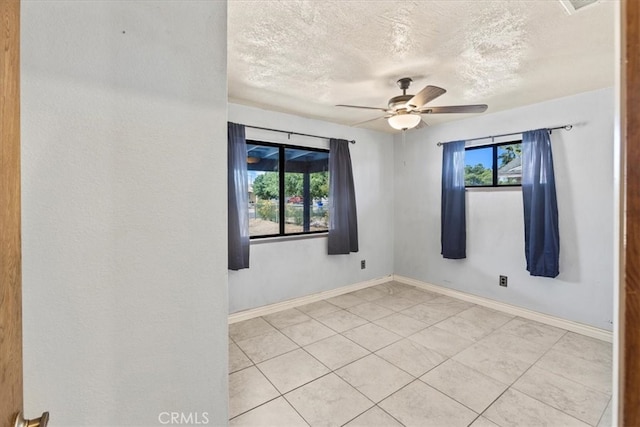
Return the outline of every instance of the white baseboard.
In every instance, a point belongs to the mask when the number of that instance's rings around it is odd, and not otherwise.
[[[517,316],[542,323],[608,342],[613,343],[613,333],[606,330],[560,318],[501,302],[451,289],[435,285],[399,275],[393,275],[393,280],[402,283],[466,301]]]
[[[284,301],[234,313],[228,316],[228,323],[230,324],[270,314],[292,308],[304,305],[351,292],[377,285],[389,282],[393,280],[393,276],[389,275],[381,278],[366,281],[314,294]]]

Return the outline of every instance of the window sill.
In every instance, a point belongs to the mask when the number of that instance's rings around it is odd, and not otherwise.
[[[328,236],[328,232],[322,232],[324,233],[304,234],[300,235],[282,236],[270,237],[266,238],[254,239],[250,239],[250,245],[260,244],[281,242],[310,239],[325,238]]]
[[[503,187],[465,187],[465,191],[474,192],[486,192],[501,191],[499,192],[506,191],[521,191],[522,187],[520,186],[505,186]]]

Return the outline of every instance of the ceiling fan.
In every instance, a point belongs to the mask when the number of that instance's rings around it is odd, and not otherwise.
[[[423,122],[420,114],[464,113],[482,113],[489,107],[485,104],[430,107],[425,107],[425,105],[440,96],[447,92],[445,89],[435,86],[428,85],[415,95],[405,93],[413,80],[408,77],[398,79],[397,83],[404,94],[396,96],[388,100],[388,108],[384,108],[339,104],[335,106],[384,111],[386,115],[355,124],[358,125],[383,118],[387,119],[390,126],[399,130],[405,130],[414,128]]]

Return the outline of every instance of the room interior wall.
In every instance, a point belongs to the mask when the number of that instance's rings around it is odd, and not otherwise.
[[[250,125],[350,140],[355,139],[357,143],[350,145],[358,214],[359,252],[346,255],[327,256],[327,237],[318,237],[284,241],[252,241],[250,249],[250,269],[229,272],[229,312],[232,313],[391,275],[393,271],[393,141],[392,135],[354,127],[350,127],[237,104],[229,104],[229,121]],[[252,129],[247,129],[247,138],[328,149],[328,140],[296,136]],[[366,269],[361,270],[359,262],[366,259]]]
[[[398,135],[394,145],[395,236],[394,269],[396,274],[433,284],[465,292],[608,330],[612,329],[613,312],[614,192],[613,184],[614,120],[614,90],[608,88],[496,113],[489,112],[472,118],[407,132],[405,144]],[[559,214],[560,242],[560,275],[555,279],[532,277],[526,270],[524,254],[524,233],[522,195],[520,189],[472,190],[466,192],[467,226],[467,258],[463,260],[446,260],[440,254],[440,207],[442,150],[435,143],[560,125],[573,124],[572,131],[554,131],[551,137],[553,151]],[[508,276],[508,288],[498,285],[499,274]]]
[[[180,411],[185,419],[223,426],[227,421],[227,334],[226,151],[226,2],[104,1],[80,2],[22,2],[22,135],[24,358],[25,412],[29,419],[47,410],[51,413],[50,426],[156,426],[169,419],[165,412]]]

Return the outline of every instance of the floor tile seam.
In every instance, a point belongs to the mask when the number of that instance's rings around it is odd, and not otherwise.
[[[492,327],[488,328],[488,331],[484,335],[477,339],[473,339],[462,336],[454,332],[446,330],[446,331],[463,338],[471,340],[477,343],[503,327],[508,321],[503,324],[499,326],[494,328]],[[458,316],[461,312],[453,315],[437,323],[441,323],[453,317]],[[475,325],[477,325],[472,321],[465,318],[460,319],[466,320],[470,322]],[[479,328],[483,330],[487,330],[485,327],[478,325]],[[440,328],[444,330],[446,329]]]
[[[595,426],[588,421],[578,417],[575,415],[571,414],[560,408],[554,403],[554,404],[544,401],[537,397],[532,395],[527,392],[516,387],[514,382],[514,384],[508,388],[510,388],[523,394],[530,398],[539,402],[556,410],[581,422],[591,426]],[[602,412],[598,418],[598,420],[600,419],[606,410],[606,404]]]
[[[398,389],[392,393],[387,396],[383,399],[376,403],[376,406],[378,406],[382,403],[409,386],[417,381],[421,382],[421,383],[427,385],[423,381],[421,381],[417,378],[416,378]],[[385,409],[381,407],[381,409],[383,409],[384,410]],[[432,386],[426,385],[429,386],[430,387]]]
[[[299,309],[302,307],[306,305],[312,304],[320,302],[324,302],[338,309],[342,308],[338,306],[329,302],[328,299],[330,298],[324,298],[326,299],[321,299],[313,303],[303,304],[299,306],[294,307],[304,314],[308,315],[306,316],[314,317],[314,315],[319,315],[317,314],[310,314],[310,312],[305,312]]]
[[[428,349],[437,353],[449,359],[451,359],[462,352],[466,350],[475,344],[477,343],[475,342],[474,342],[468,346],[456,352],[450,356],[449,356],[438,351],[434,349],[427,347],[419,342],[412,339],[411,337],[417,334],[417,333],[405,338],[423,346]],[[447,332],[449,331],[444,331]]]
[[[477,417],[472,420],[468,425],[468,426],[472,426],[482,415],[478,414]]]
[[[281,395],[287,402],[302,418],[305,422],[311,426],[311,424],[297,409],[287,398],[287,395],[312,382],[318,380],[327,376],[333,374],[340,380],[347,384],[350,387],[357,393],[363,397],[370,402],[372,406],[370,406],[364,411],[360,414],[358,416],[367,411],[376,405],[376,403],[372,401],[369,397],[365,395],[356,388],[351,384],[333,371],[331,371],[317,378],[312,381],[301,386],[291,390]],[[347,423],[351,421],[350,419]]]
[[[281,396],[285,401],[300,417],[309,427],[311,427],[311,424],[298,410],[286,397],[285,395],[281,395]]]
[[[276,355],[265,359],[258,362],[253,361],[253,359],[249,358],[256,367],[259,364],[263,363],[292,352],[302,348],[301,346],[294,342],[294,344],[298,347]]]
[[[235,371],[229,371],[229,375],[234,374],[234,373],[239,372],[243,370],[256,365],[252,360],[248,358],[248,359],[251,364],[251,365],[243,367],[243,368],[236,369]]]
[[[527,368],[519,375],[509,384],[507,384],[509,389],[510,388],[521,378],[535,365],[552,349],[550,348],[549,348],[536,359],[536,360],[532,362],[522,361],[525,363],[529,363],[529,367]],[[521,361],[523,360],[519,359],[517,359]]]
[[[477,344],[481,344],[489,348],[489,345],[480,341],[484,340],[492,335],[500,332],[500,333],[504,333],[506,332],[501,332],[498,330],[500,329],[495,329],[488,334],[476,341]],[[525,339],[517,335],[513,334],[507,334],[512,337],[518,338],[525,341],[527,345],[531,344],[531,346],[537,348],[542,346],[539,345],[534,344],[536,343],[531,343]],[[549,347],[544,351],[543,355],[550,350],[553,347]],[[529,363],[527,360],[523,360],[524,362]],[[536,363],[539,359],[539,357],[536,361]]]
[[[565,415],[574,419],[575,420],[588,425],[593,426],[590,423],[577,417],[574,415],[570,414],[559,408],[553,405],[543,401],[536,397],[532,396],[527,393],[512,386],[510,386],[509,389],[512,389],[544,405],[552,408]],[[605,409],[606,411],[606,406]]]
[[[319,363],[329,371],[318,377],[314,378],[307,382],[303,384],[285,392],[282,392],[272,383],[278,392],[285,394],[312,382],[334,371],[306,350],[303,346],[299,348],[283,354],[279,356],[282,356],[291,353],[298,350],[302,350],[314,360]],[[271,381],[266,374],[256,363],[256,366],[265,377],[271,382]],[[277,356],[269,360],[275,359]]]
[[[312,317],[303,313],[298,310],[297,311],[309,318],[309,319],[302,320],[302,321],[286,325],[286,326],[279,327],[274,324],[265,317],[267,316],[261,316],[262,319],[274,328],[279,331],[284,328],[297,325],[305,322],[309,320],[314,319]],[[294,308],[287,309],[280,312],[275,313],[271,313],[274,314],[281,313],[285,311],[292,310],[296,310],[295,306]]]
[[[550,349],[558,343],[562,337],[564,337],[568,331],[564,329],[560,328],[555,328],[564,331],[554,342],[550,344],[549,349]],[[506,334],[517,337],[522,338],[522,337],[514,333],[507,331],[502,331],[502,330],[506,325],[506,323],[500,327],[493,332],[500,331]],[[514,317],[517,318],[521,318],[518,316]]]
[[[530,365],[518,378],[523,375],[527,371],[545,355],[550,349],[547,349],[542,355],[536,358],[533,362],[522,358],[511,353],[512,352],[505,352],[501,353],[507,356],[511,359],[514,359],[520,362],[525,363]],[[471,346],[467,347],[467,349],[473,346],[478,346],[486,350],[493,351],[495,347],[485,343],[481,339],[475,342]],[[464,362],[459,362],[462,363]]]
[[[398,420],[382,408],[377,404],[374,404],[374,406],[367,409],[361,413],[357,415],[341,425],[341,427],[345,426],[356,419],[372,409],[377,408],[382,411],[393,419],[397,422],[402,426],[406,426]]]
[[[454,313],[456,314],[452,314],[428,326],[430,327],[437,326],[438,324],[443,322],[447,320],[452,317],[456,316],[459,313]],[[446,329],[438,328],[446,332],[450,332],[445,330]],[[453,334],[456,335],[458,334]],[[417,320],[419,320],[418,318]],[[462,338],[464,338],[463,336]]]
[[[319,322],[328,328],[334,331],[339,334],[341,334],[344,332],[354,329],[358,327],[363,326],[367,323],[372,323],[372,322],[354,313],[349,312],[347,309],[342,309],[342,310],[360,318],[366,322],[366,323],[352,327],[342,331],[339,331],[333,328],[329,325],[325,323],[322,320],[318,319],[314,319]],[[329,314],[333,314],[337,312],[333,312],[331,313],[326,313]]]
[[[424,348],[435,353],[445,358],[444,360],[434,366],[423,373],[417,376],[407,371],[401,367],[386,359],[382,356],[376,353],[395,344],[403,340],[399,340],[392,343],[372,353],[406,373],[410,375],[416,379],[420,379],[420,377],[426,374],[432,370],[446,362],[450,358],[434,350],[426,347]],[[414,341],[415,343],[424,347],[423,345]],[[409,339],[408,337],[404,338],[405,339]]]
[[[302,350],[304,351],[315,360],[321,364],[329,370],[329,373],[335,373],[336,370],[348,365],[367,356],[369,355],[367,355],[363,356],[338,368],[334,369],[328,366],[319,359],[316,357],[305,348],[301,347]],[[316,378],[317,379],[321,378],[323,376]],[[314,344],[313,342],[312,344],[308,344],[310,345]]]
[[[597,426],[599,426],[603,419],[604,415],[605,414],[607,409],[612,402],[613,397],[610,397],[610,398],[606,405],[604,410],[600,416],[596,425]]]
[[[323,374],[318,377],[312,379],[287,391],[283,393],[278,388],[274,386],[283,398],[284,397],[288,394],[297,390],[314,382],[315,381],[319,380],[333,373],[333,371],[329,370],[329,371]]]
[[[369,353],[356,359],[338,367],[334,369],[328,368],[334,373],[339,376],[341,376],[335,371],[337,371],[348,366],[365,358],[373,354],[375,354],[367,349],[366,349]]]
[[[318,314],[308,314],[308,316],[312,319],[317,321],[320,322],[319,317],[335,313],[343,309],[336,307],[338,309],[330,312]]]
[[[269,330],[265,332],[250,336],[246,338],[240,339],[234,339],[234,342],[237,346],[238,344],[238,343],[252,339],[257,338],[261,336],[266,335],[275,331],[280,331],[276,328],[273,328],[270,324],[268,325],[274,329],[270,330]]]
[[[376,407],[377,407],[386,414],[390,416],[393,419],[398,422],[401,426],[405,427],[406,425],[399,420],[391,414],[378,405],[376,403]]]
[[[373,352],[372,353],[366,356],[364,356],[339,368],[334,371],[338,376],[351,385],[355,388],[355,386],[349,382],[349,381],[342,377],[339,373],[335,372],[344,368],[365,358],[366,357],[373,355],[379,358],[385,362],[390,364],[394,367],[409,375],[412,379],[410,382],[412,382],[416,379],[418,379],[419,378],[401,368],[392,363],[381,356],[376,354],[377,353]],[[380,401],[385,399],[386,397],[380,400]],[[377,404],[378,402],[373,402]]]
[[[612,393],[594,388],[574,379],[575,378],[570,378],[566,375],[564,371],[559,371],[561,370],[556,371],[543,367],[537,366],[537,368],[545,370],[561,377],[567,380],[575,382],[597,392],[608,395],[611,395]],[[533,364],[537,364],[540,360],[545,355],[550,351],[554,349],[552,348],[547,351],[542,357]],[[597,363],[582,359],[585,362],[593,365],[597,365]],[[612,372],[612,368],[606,370]],[[571,357],[575,357],[572,354]]]
[[[597,394],[605,396],[611,398],[612,394],[592,387],[574,379],[565,376],[561,374],[540,366],[535,366],[537,363],[537,361],[529,368],[528,368],[526,372],[522,374],[522,376],[518,378],[518,380],[523,376],[534,366],[538,369],[542,370],[546,372],[560,377],[563,379]],[[515,383],[517,380],[513,382]]]
[[[600,364],[601,362],[588,359],[587,359],[582,355],[585,353],[574,353],[572,352],[568,353],[559,349],[554,349],[557,351],[582,360],[583,361],[593,364]],[[613,365],[613,354],[610,359],[606,361],[610,367]],[[571,333],[582,336],[585,336],[574,332],[568,331],[567,332],[563,337],[568,334]],[[554,347],[559,343],[557,342],[552,346]],[[612,346],[614,345],[612,344],[608,343]]]
[[[272,386],[278,393],[281,397],[283,394],[279,389],[271,380],[262,370],[257,364],[256,367],[260,373]]]
[[[366,396],[369,400],[373,402],[374,405],[377,405],[398,391],[405,387],[409,384],[414,382],[417,378],[416,378],[412,375],[409,374],[411,378],[411,380],[406,384],[402,386],[398,389],[391,392],[378,400],[377,401],[370,397],[365,395],[364,393],[357,389],[357,387],[350,382],[345,378],[340,375],[341,374],[336,373],[337,376],[347,383],[352,387],[362,394]]]
[[[353,343],[369,352],[371,354],[376,353],[374,352],[379,350],[372,351],[362,345],[354,340],[350,338],[342,333],[339,333],[342,337],[352,342]],[[348,331],[344,331],[347,332],[349,332]],[[363,326],[365,325],[360,325]],[[371,323],[370,321],[369,323]],[[352,328],[354,329],[356,328]],[[351,330],[348,330],[351,331],[352,329]]]
[[[486,416],[485,415],[486,411],[490,409],[505,393],[511,389],[511,386],[509,386],[504,390],[490,403],[487,406],[479,415],[480,416],[478,417],[483,416],[492,422],[500,426],[497,422]]]
[[[277,396],[267,400],[238,414],[228,419],[230,421],[243,415],[254,410],[267,404],[273,401],[278,399],[280,397],[284,397],[279,392]]]
[[[470,407],[466,404],[460,401],[454,397],[449,395],[445,391],[441,390],[435,386],[426,382],[420,377],[416,379],[418,380],[435,390],[452,400],[470,410],[479,416],[481,415],[474,409]]]
[[[530,398],[542,404],[550,407],[557,410],[562,413],[578,421],[588,424],[584,421],[579,419],[572,415],[568,414],[560,409],[555,407],[532,396],[514,387],[515,383],[519,380],[551,350],[551,348],[549,348],[540,356],[524,371],[512,382],[508,386],[503,393],[499,396],[483,411],[481,415],[488,409],[505,393],[509,390],[514,390],[525,395]],[[543,369],[538,367],[536,368]]]
[[[274,330],[270,330],[266,332],[240,340],[235,340],[235,342],[234,343],[240,347],[239,343],[258,338],[271,333],[276,332],[277,332],[284,336],[288,339],[291,339],[279,329],[275,328],[272,329]]]
[[[416,380],[439,393],[459,404],[469,410],[473,413],[477,415],[474,419],[474,421],[481,415],[475,410],[451,396],[432,385],[424,381],[419,378],[416,379]],[[412,381],[408,384],[407,385],[411,384],[416,381]],[[399,390],[394,393],[392,394],[394,394],[401,390],[400,388]],[[470,425],[471,425],[473,421],[469,424]],[[407,386],[403,387],[404,388]]]
[[[382,306],[384,305],[377,304],[373,301],[366,301],[365,303],[352,306],[353,307],[348,307],[350,308],[359,307],[357,306],[368,304],[372,304],[378,307],[389,310],[396,312],[395,311],[389,308]],[[351,312],[349,309],[346,309],[346,310],[355,315],[356,315],[360,316],[356,313]],[[387,316],[382,316],[385,317]]]
[[[238,349],[247,359],[253,366],[255,366],[255,362],[251,359],[241,347],[236,344],[235,344]],[[229,372],[229,374],[236,372],[238,372],[240,369],[233,372]],[[241,368],[243,369],[245,368]]]
[[[495,331],[492,330],[487,332],[483,335],[480,337],[476,339],[472,337],[463,336],[453,331],[450,331],[441,327],[438,328],[464,339],[472,341],[476,344],[480,342],[480,341],[488,336]]]
[[[302,345],[297,342],[292,338],[285,333],[281,331],[278,332],[280,332],[286,337],[300,347],[304,347],[304,346],[313,344],[314,343],[318,342],[335,335],[340,333],[333,329],[328,326],[317,320],[316,321],[333,332],[333,334]],[[294,326],[296,325],[291,325]]]
[[[408,338],[408,337],[425,330],[426,329],[430,327],[428,325],[421,329],[406,336],[400,334],[382,325],[376,324],[374,320],[369,323],[373,323],[373,324],[382,328],[390,332],[400,336],[403,338]],[[396,314],[401,314],[400,312],[396,312],[391,315]],[[420,320],[414,319],[412,319],[418,321]],[[424,324],[425,323],[420,321],[420,322]],[[387,317],[391,316],[390,314],[389,316],[385,316]],[[376,320],[380,320],[382,319],[378,319]],[[411,316],[406,316],[409,317]]]

